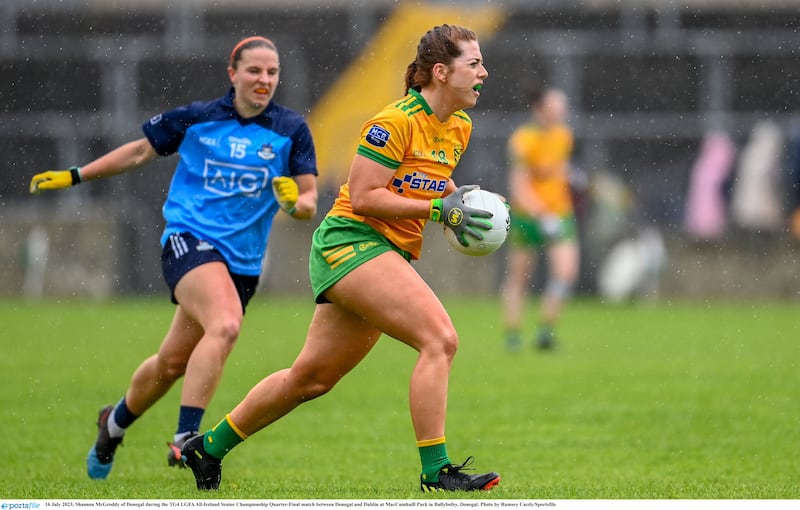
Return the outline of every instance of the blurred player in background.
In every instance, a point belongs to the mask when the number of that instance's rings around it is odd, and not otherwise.
[[[571,129],[566,125],[567,107],[567,96],[558,89],[534,88],[528,94],[533,117],[530,122],[519,127],[511,136],[508,146],[511,165],[509,180],[511,211],[511,224],[507,272],[502,287],[507,349],[518,350],[521,344],[521,332],[527,293],[539,251],[546,251],[549,272],[540,307],[539,327],[534,344],[543,349],[549,349],[555,346],[555,327],[560,315],[564,301],[570,296],[578,273],[579,255],[576,224],[570,190],[569,176],[573,137]]]
[[[421,461],[420,487],[422,491],[490,489],[500,481],[498,473],[468,474],[463,471],[472,458],[459,465],[452,465],[445,446],[445,423],[449,374],[459,339],[448,314],[435,294],[409,263],[420,255],[424,225],[428,219],[446,224],[465,243],[465,235],[481,238],[480,228],[492,214],[462,205],[461,196],[473,186],[456,187],[451,175],[468,144],[473,124],[463,109],[474,107],[487,74],[475,33],[459,26],[441,25],[427,32],[420,40],[415,61],[408,66],[405,83],[408,95],[389,105],[364,124],[347,183],[343,185],[332,208],[314,234],[310,260],[310,276],[317,305],[303,348],[291,367],[267,376],[214,428],[188,441],[183,449],[187,465],[192,468],[198,489],[217,489],[221,480],[221,459],[240,442],[289,413],[299,405],[327,393],[370,352],[383,332],[419,352],[410,380],[410,410]]]
[[[124,145],[79,168],[41,173],[32,178],[31,192],[69,187],[84,181],[103,178],[138,168],[160,156],[181,155],[163,208],[166,225],[162,238],[162,267],[176,310],[173,321],[157,353],[143,361],[134,373],[126,393],[116,405],[104,407],[99,413],[97,438],[86,459],[89,478],[106,479],[111,469],[115,453],[127,428],[166,393],[178,379],[184,376],[177,430],[169,445],[168,464],[182,466],[180,448],[187,438],[197,434],[205,410],[220,381],[224,364],[238,337],[246,305],[256,290],[272,222],[279,209],[297,219],[311,219],[317,208],[316,157],[310,132],[302,116],[272,101],[279,79],[279,54],[273,42],[262,37],[250,37],[239,42],[231,52],[228,73],[232,86],[227,95],[209,102],[197,102],[155,116],[143,125],[144,137]]]

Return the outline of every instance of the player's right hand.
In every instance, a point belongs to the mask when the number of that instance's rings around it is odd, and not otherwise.
[[[466,185],[458,188],[445,197],[432,200],[430,219],[442,223],[451,229],[462,246],[469,246],[464,235],[469,235],[481,241],[484,237],[480,230],[488,230],[492,228],[492,223],[480,218],[490,218],[494,215],[488,211],[467,206],[463,202],[463,195],[470,191],[479,189],[479,185]]]
[[[273,178],[272,182],[273,194],[281,209],[285,212],[290,215],[294,213],[296,203],[299,196],[299,189],[295,180],[290,177],[282,176]]]
[[[64,170],[56,170],[43,172],[35,175],[31,180],[29,191],[33,194],[37,194],[44,190],[49,190],[67,188],[75,185],[81,183],[80,169],[77,167],[71,167],[70,169]]]

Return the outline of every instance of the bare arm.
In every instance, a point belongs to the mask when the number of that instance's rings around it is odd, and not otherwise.
[[[133,169],[141,167],[156,158],[157,154],[147,138],[143,138],[127,143],[111,151],[97,159],[81,167],[80,173],[83,181],[98,179],[120,174]]]
[[[398,195],[390,191],[386,186],[394,174],[393,170],[360,155],[356,155],[352,164],[348,181],[351,205],[354,213],[360,215],[388,219],[427,219],[430,215],[430,200],[409,199]]]
[[[531,189],[528,183],[530,179],[530,169],[519,163],[517,163],[512,166],[509,177],[509,184],[511,199],[513,206],[520,209],[527,214],[533,217],[538,217],[544,213],[544,207],[541,201]]]
[[[317,179],[316,175],[306,174],[295,176],[294,178],[298,186],[298,199],[295,205],[295,210],[292,215],[293,218],[301,220],[307,220],[312,218],[316,215],[318,198]]]

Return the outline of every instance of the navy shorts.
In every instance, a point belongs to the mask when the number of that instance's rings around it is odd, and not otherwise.
[[[161,259],[164,278],[170,290],[172,303],[178,304],[174,291],[181,278],[191,270],[203,264],[214,262],[220,262],[228,264],[219,251],[206,241],[198,239],[192,234],[184,232],[179,234],[172,234],[168,237],[163,249]],[[259,280],[259,276],[247,276],[229,272],[230,275],[241,301],[243,314],[249,301],[255,293]]]

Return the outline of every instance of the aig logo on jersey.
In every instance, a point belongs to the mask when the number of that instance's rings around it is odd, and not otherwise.
[[[267,168],[238,165],[206,160],[204,171],[204,189],[223,196],[240,195],[250,197],[258,197],[266,186],[269,178],[269,173]]]
[[[380,126],[376,125],[372,125],[369,130],[365,138],[366,141],[373,146],[381,148],[385,147],[391,135],[388,131]]]

